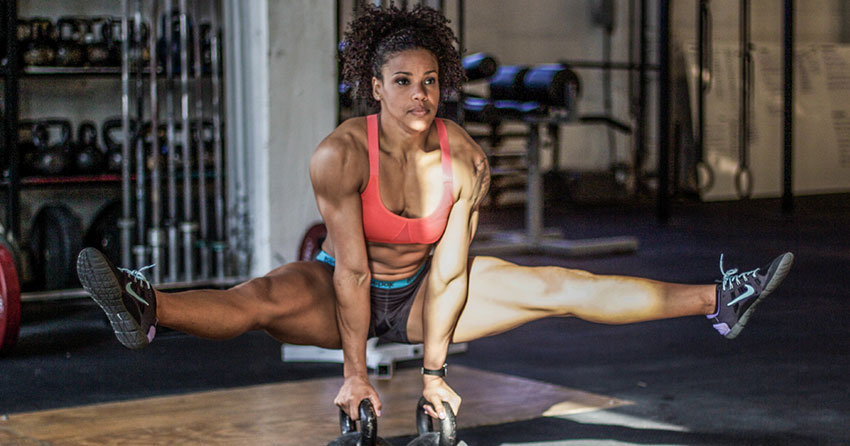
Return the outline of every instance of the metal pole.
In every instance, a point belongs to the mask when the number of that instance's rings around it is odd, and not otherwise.
[[[180,68],[182,139],[183,183],[183,221],[180,226],[183,237],[184,276],[186,281],[191,281],[194,277],[194,240],[197,224],[193,221],[192,188],[191,143],[190,136],[189,84],[188,31],[188,7],[187,0],[179,0],[180,46]]]
[[[670,101],[671,97],[670,86],[670,57],[669,53],[670,33],[669,23],[670,13],[670,7],[669,0],[658,0],[659,23],[658,50],[659,77],[658,86],[658,140],[659,154],[658,159],[657,216],[660,221],[665,222],[669,219],[669,212],[670,199],[669,195],[670,139]]]
[[[6,224],[7,236],[10,232],[19,243],[21,239],[20,219],[19,171],[20,155],[17,142],[18,138],[19,99],[18,92],[18,80],[19,72],[17,35],[15,31],[17,27],[17,1],[7,1],[6,6],[6,39],[5,43],[7,51],[6,75],[4,81],[4,91],[5,113],[3,138],[9,154],[9,184],[7,189],[8,205],[6,211]]]
[[[179,249],[177,237],[177,201],[176,197],[177,189],[176,183],[175,146],[175,116],[173,90],[173,76],[174,72],[172,43],[174,38],[173,33],[173,5],[172,0],[165,0],[165,52],[166,84],[166,103],[167,137],[168,205],[168,221],[167,225],[168,239],[168,251],[169,281],[178,281],[178,263]]]
[[[640,15],[639,26],[639,61],[640,69],[638,73],[638,100],[637,124],[635,134],[635,149],[633,166],[636,191],[639,192],[644,188],[644,179],[643,168],[645,157],[646,148],[647,106],[647,72],[649,60],[647,37],[648,17],[648,9],[647,0],[639,0],[639,10]]]
[[[159,33],[158,21],[159,11],[159,0],[152,0],[151,27],[149,38],[150,58],[150,91],[151,113],[151,162],[152,160],[150,197],[151,203],[151,223],[152,227],[149,232],[149,240],[153,264],[157,265],[152,269],[152,278],[154,285],[162,282],[163,239],[161,208],[162,204],[161,189],[159,124],[159,106],[157,72],[158,68],[157,37]]]
[[[122,34],[121,77],[122,99],[122,131],[123,135],[122,148],[122,217],[119,221],[121,236],[121,260],[123,265],[132,265],[131,251],[132,247],[132,229],[134,221],[131,217],[132,201],[131,193],[130,146],[131,142],[130,121],[130,94],[129,89],[130,85],[129,48],[129,22],[128,17],[129,13],[128,0],[122,0]]]
[[[740,0],[739,33],[740,71],[739,123],[739,164],[735,179],[735,184],[739,198],[750,198],[752,189],[752,176],[748,166],[749,156],[749,126],[750,104],[750,85],[752,81],[750,46],[749,11],[749,0]]]
[[[782,209],[785,214],[793,213],[794,204],[793,189],[793,110],[794,96],[793,92],[794,32],[794,0],[784,0],[784,41],[783,45],[784,53],[783,75],[784,93],[784,136],[783,165],[784,169]]]
[[[697,124],[696,145],[696,156],[699,162],[703,161],[704,147],[705,107],[705,52],[706,37],[705,33],[706,25],[706,13],[708,0],[700,0],[697,12],[698,29],[697,34],[697,50],[698,72],[696,81],[697,107]]]
[[[221,65],[219,58],[219,15],[218,0],[212,2],[210,39],[212,92],[213,146],[214,166],[214,203],[216,236],[213,248],[215,253],[217,278],[223,279],[225,275],[225,251],[227,245],[225,239],[225,210],[223,176],[223,153],[222,134],[220,76]]]
[[[197,155],[198,194],[199,206],[199,224],[200,278],[208,278],[210,274],[210,266],[208,236],[206,162],[206,148],[204,144],[204,104],[202,90],[202,56],[200,38],[200,27],[198,21],[200,14],[199,2],[195,1],[192,6],[195,19],[195,25],[192,32],[194,55],[194,83],[195,111]]]
[[[527,154],[527,185],[528,195],[526,198],[526,224],[528,233],[529,243],[537,247],[541,240],[543,233],[542,209],[544,205],[543,200],[543,185],[541,180],[540,167],[540,125],[536,122],[530,122],[528,131]]]
[[[136,223],[137,233],[136,245],[133,249],[136,257],[136,264],[139,269],[147,265],[147,248],[145,244],[146,234],[146,211],[145,168],[144,131],[144,99],[143,70],[144,66],[143,53],[141,0],[134,0],[134,43],[136,48],[133,54],[136,58],[134,65],[136,70],[134,91],[136,103],[136,110],[135,117],[137,129],[135,137],[136,171]]]

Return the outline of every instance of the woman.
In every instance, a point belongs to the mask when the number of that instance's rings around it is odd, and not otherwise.
[[[282,342],[344,350],[344,382],[334,403],[356,418],[358,401],[368,397],[380,414],[380,398],[368,380],[365,354],[367,337],[375,336],[398,342],[424,343],[423,394],[438,410],[430,414],[443,418],[443,400],[457,413],[462,399],[443,381],[448,346],[503,332],[541,317],[570,315],[597,322],[617,324],[701,314],[708,316],[723,336],[736,337],[759,302],[777,286],[789,271],[794,255],[783,254],[766,267],[742,273],[725,271],[720,285],[683,285],[630,277],[603,276],[557,267],[523,267],[492,257],[469,257],[468,250],[476,229],[480,205],[489,187],[489,172],[485,153],[459,125],[435,117],[442,92],[458,88],[464,78],[455,38],[444,17],[431,8],[419,7],[409,12],[396,9],[369,8],[349,26],[343,51],[344,79],[381,112],[345,121],[318,145],[309,167],[318,207],[329,233],[315,261],[291,263],[228,290],[199,290],[176,293],[156,292],[138,271],[115,268],[100,252],[88,247],[78,258],[78,272],[84,287],[107,313],[121,343],[132,348],[144,347],[153,339],[156,323],[202,337],[217,339],[231,338],[249,330],[261,329]]]

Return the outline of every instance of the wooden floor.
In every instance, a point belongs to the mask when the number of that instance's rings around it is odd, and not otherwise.
[[[10,446],[120,445],[124,446],[243,445],[323,445],[339,435],[338,410],[331,404],[341,384],[341,378],[329,378],[199,393],[11,415],[0,420],[0,444]],[[531,380],[454,365],[447,380],[464,399],[458,420],[459,428],[497,424],[536,418],[605,409],[631,403],[625,401]],[[374,381],[384,404],[383,415],[379,420],[379,435],[387,438],[415,433],[414,415],[422,384],[418,369],[398,370],[391,381]]]

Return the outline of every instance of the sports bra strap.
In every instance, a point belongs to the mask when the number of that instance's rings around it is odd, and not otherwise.
[[[441,149],[441,158],[444,182],[452,183],[453,179],[450,150],[448,137],[444,122],[441,118],[435,118]]]
[[[370,169],[370,176],[379,176],[379,139],[378,118],[377,114],[367,115],[367,134]],[[441,160],[444,182],[452,183],[453,179],[450,148],[447,131],[444,123],[441,118],[435,118],[441,150]]]

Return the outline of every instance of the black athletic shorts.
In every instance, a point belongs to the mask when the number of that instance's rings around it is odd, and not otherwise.
[[[407,322],[414,299],[423,279],[430,267],[430,257],[417,272],[409,278],[395,281],[383,281],[372,279],[370,292],[371,310],[371,317],[369,331],[369,337],[376,337],[388,341],[409,344],[407,333]],[[335,259],[324,251],[320,251],[315,260],[328,264],[332,269],[335,265]]]

